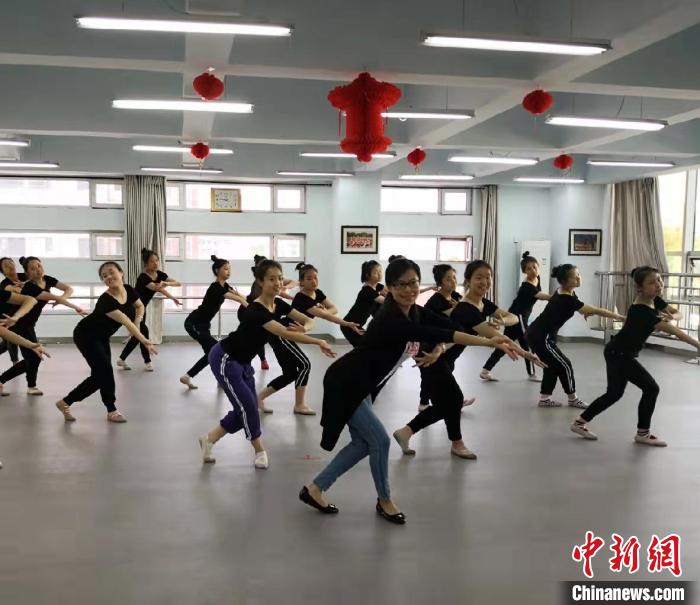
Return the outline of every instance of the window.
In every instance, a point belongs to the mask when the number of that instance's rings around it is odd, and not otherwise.
[[[166,247],[165,256],[166,260],[175,261],[180,261],[184,260],[185,242],[184,234],[169,234],[166,239]]]
[[[301,235],[273,235],[274,243],[274,259],[281,262],[296,262],[303,261],[305,256],[304,252],[305,236]]]
[[[253,211],[260,212],[270,212],[272,209],[272,187],[268,185],[241,185],[228,183],[226,184],[214,184],[210,183],[204,184],[187,183],[185,186],[185,194],[186,208],[191,209],[199,209],[210,210],[211,206],[211,188],[233,188],[240,189],[241,193],[241,205],[242,211],[247,212]]]
[[[123,206],[122,197],[122,183],[94,182],[94,190],[93,207],[104,207],[119,208]]]
[[[392,255],[403,255],[415,261],[466,262],[470,261],[472,257],[472,237],[468,236],[464,238],[451,238],[435,236],[379,236],[379,253],[381,259],[387,259]]]
[[[31,255],[44,258],[91,259],[91,237],[89,233],[64,232],[60,233],[42,232],[19,232],[9,231],[0,233],[0,255],[16,258]]]
[[[237,235],[233,236],[209,234],[198,234],[196,235],[186,235],[185,242],[186,258],[194,260],[209,260],[212,254],[231,260],[251,260],[256,254],[271,257],[271,237],[267,235]]]
[[[434,188],[381,187],[380,211],[388,213],[426,213],[437,214],[438,210],[439,190]]]
[[[10,179],[0,178],[0,205],[66,206],[90,206],[90,182],[86,180],[50,179]]]
[[[92,259],[97,260],[120,259],[124,259],[123,244],[123,234],[119,233],[92,233]]]
[[[664,243],[670,273],[678,273],[683,271],[683,247],[686,198],[687,172],[682,172],[658,176],[660,209]],[[672,287],[678,286],[678,277],[668,279],[668,285]]]
[[[440,196],[441,214],[461,214],[472,215],[472,190],[461,190],[441,189]]]
[[[305,212],[305,191],[304,187],[296,186],[282,186],[276,185],[274,188],[274,212]]]
[[[182,186],[179,184],[166,184],[166,205],[167,209],[175,210],[182,209],[181,200],[183,199],[182,192]]]
[[[697,178],[697,186],[695,203],[694,218],[694,230],[693,251],[700,251],[700,178]],[[698,171],[698,177],[700,177],[700,170]]]
[[[93,310],[97,299],[92,297],[99,297],[106,289],[104,283],[99,284],[69,284],[73,287],[74,291],[70,299],[71,302],[79,306],[85,310]],[[75,314],[75,311],[62,305],[56,305],[48,304],[43,308],[43,313],[58,314]]]

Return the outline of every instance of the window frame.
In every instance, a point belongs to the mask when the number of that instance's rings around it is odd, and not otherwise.
[[[126,240],[124,232],[116,231],[89,231],[90,239],[90,260],[102,261],[109,260],[125,260],[125,246]],[[99,255],[97,252],[97,237],[113,237],[119,235],[122,239],[122,255]]]
[[[88,261],[92,260],[92,231],[86,230],[61,230],[23,229],[0,229],[0,233],[22,233],[45,234],[88,235],[89,252],[87,257],[47,256],[43,254],[42,259],[78,261]]]
[[[439,188],[439,194],[438,213],[441,215],[452,215],[473,216],[473,189],[469,188]],[[465,211],[453,211],[445,210],[445,197],[446,193],[464,193],[467,198],[467,207]]]
[[[272,210],[273,213],[306,213],[306,186],[302,185],[282,185],[274,184],[272,193],[273,197]],[[300,193],[300,209],[287,209],[279,208],[278,203],[278,193],[285,190],[298,190]]]
[[[381,239],[384,237],[390,238],[435,239],[435,258],[431,259],[419,259],[415,262],[428,262],[441,263],[445,262],[462,263],[469,263],[473,258],[473,235],[457,236],[446,236],[423,234],[382,234],[379,238],[379,248],[381,251]],[[444,261],[440,260],[440,242],[443,240],[465,240],[466,248],[466,252],[468,256],[467,260],[453,261]],[[380,260],[388,261],[388,257],[384,258],[380,255]]]
[[[88,179],[89,183],[89,200],[90,202],[89,207],[93,209],[110,209],[117,210],[124,209],[124,183],[123,179]],[[97,200],[97,184],[113,184],[120,185],[122,193],[122,200],[119,205],[107,204],[100,204]],[[76,179],[80,181],[84,179]],[[70,208],[74,206],[66,206]],[[77,206],[81,208],[84,206]]]
[[[75,209],[77,208],[82,209],[91,208],[94,199],[92,183],[94,179],[76,177],[65,179],[63,178],[37,177],[30,175],[23,176],[21,175],[2,175],[0,180],[24,180],[47,181],[60,181],[64,180],[71,181],[88,181],[88,205],[67,204],[1,204],[0,208],[37,208],[60,209],[64,208]],[[100,208],[105,208],[105,206],[100,206]],[[114,206],[108,206],[114,208]]]
[[[166,191],[166,211],[178,211],[176,212],[187,210],[185,203],[185,192],[184,183],[179,181],[168,181],[167,178],[165,183]],[[174,187],[178,189],[179,193],[178,202],[178,206],[167,206],[167,187]]]
[[[466,235],[464,236],[438,236],[437,247],[437,256],[436,263],[447,263],[451,262],[468,263],[473,259],[473,235]],[[465,249],[467,258],[464,260],[454,261],[444,260],[440,259],[440,242],[444,240],[460,241],[465,240]]]
[[[300,262],[305,261],[306,234],[272,234],[272,247],[273,259],[277,261],[286,263],[291,262]],[[292,239],[301,241],[301,253],[299,257],[285,257],[277,255],[277,241],[286,239],[288,240]]]
[[[411,212],[383,211],[381,205],[381,191],[380,192],[380,215],[382,214],[398,216],[440,216],[441,199],[440,188],[438,187],[407,187],[388,185],[386,186],[381,186],[381,190],[389,189],[402,190],[400,189],[411,190],[437,190],[437,195],[438,193],[436,208],[435,212],[417,211]]]
[[[185,233],[172,233],[168,232],[166,235],[166,247],[165,262],[182,262],[186,260],[185,255]],[[171,257],[167,255],[167,238],[176,238],[180,240],[179,248],[180,252],[179,256],[175,257]]]
[[[246,210],[242,209],[234,214],[274,214],[274,201],[275,197],[274,190],[274,185],[270,183],[226,183],[206,181],[182,181],[182,185],[180,202],[182,209],[191,212],[196,212],[200,213],[207,212],[211,212],[211,208],[195,208],[187,206],[187,185],[204,185],[222,187],[231,187],[229,188],[260,186],[269,187],[270,191],[270,205],[269,210]],[[243,202],[241,201],[241,207]]]

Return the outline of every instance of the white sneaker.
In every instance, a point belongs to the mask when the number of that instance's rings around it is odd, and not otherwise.
[[[582,409],[586,409],[588,406],[588,404],[584,402],[579,398],[577,396],[577,398],[573,400],[569,399],[568,401],[568,405],[575,408]]]
[[[27,395],[34,396],[39,396],[43,395],[43,393],[39,388],[35,387],[28,387],[27,391]]]
[[[491,381],[495,382],[500,381],[492,375],[491,374],[488,370],[482,370],[479,375],[480,379],[488,382]]]
[[[213,444],[208,441],[208,437],[205,435],[198,439],[199,443],[202,453],[202,459],[203,463],[215,463],[216,461],[212,454],[212,450]]]
[[[542,382],[542,378],[539,376],[535,374],[528,376],[528,380],[534,382],[540,383]]]
[[[268,456],[266,451],[262,451],[257,453],[256,452],[254,465],[256,469],[267,469],[269,466]]]
[[[180,377],[179,381],[190,389],[197,389],[198,387],[193,383],[191,377],[187,374]]]
[[[153,364],[150,362],[149,362],[145,364],[144,369],[147,372],[153,372],[154,370]]]
[[[562,407],[563,405],[562,403],[554,400],[550,398],[544,400],[540,399],[538,402],[538,407],[545,408]]]
[[[120,368],[124,370],[131,370],[131,367],[124,360],[120,359],[118,359],[116,365]]]
[[[588,429],[586,424],[582,424],[575,422],[571,424],[570,430],[575,433],[587,440],[596,440],[598,439],[597,435],[593,433]]]
[[[430,407],[430,404],[419,404],[418,409],[419,413],[420,412],[424,411]]]
[[[667,443],[659,439],[654,435],[650,433],[646,434],[648,435],[641,436],[637,434],[634,438],[635,442],[640,444],[659,447],[666,447]]]

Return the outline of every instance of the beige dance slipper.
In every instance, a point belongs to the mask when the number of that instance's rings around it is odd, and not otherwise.
[[[464,448],[451,448],[451,455],[464,459],[474,460],[477,459],[477,455],[467,448],[463,447]]]
[[[118,423],[126,423],[127,419],[117,410],[108,413],[107,418],[109,422]]]
[[[65,422],[71,422],[76,421],[76,418],[72,415],[71,410],[69,405],[62,401],[59,401],[54,404],[57,408],[63,415]]]
[[[294,408],[294,414],[310,416],[314,416],[317,414],[315,410],[312,409],[307,406],[306,406],[302,408]]]

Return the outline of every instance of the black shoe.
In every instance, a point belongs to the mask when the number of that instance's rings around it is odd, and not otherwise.
[[[323,506],[312,497],[309,492],[307,487],[305,486],[299,491],[299,498],[301,501],[325,514],[336,514],[340,511],[336,506],[332,504],[328,504],[327,506]]]
[[[376,512],[382,517],[388,521],[392,523],[402,525],[406,523],[406,517],[403,512],[401,512],[394,514],[388,514],[382,507],[378,498],[376,506]]]

